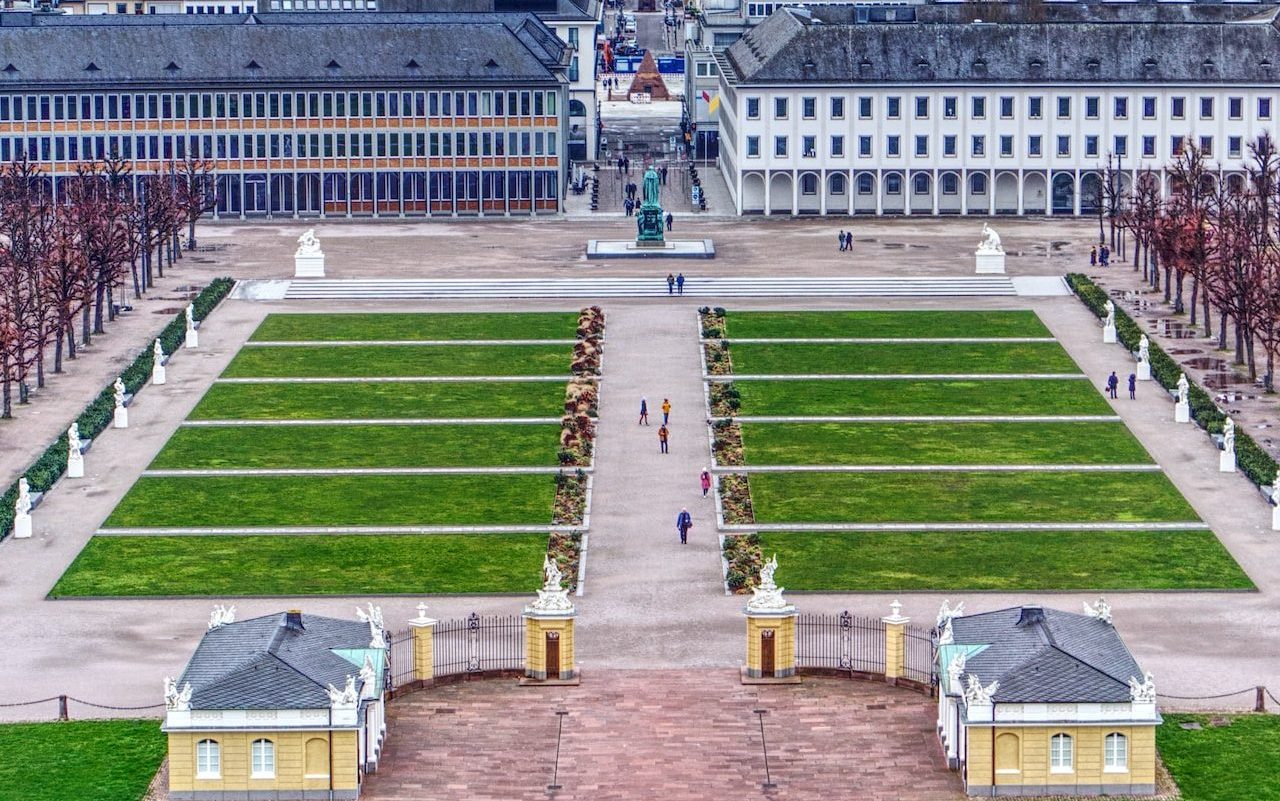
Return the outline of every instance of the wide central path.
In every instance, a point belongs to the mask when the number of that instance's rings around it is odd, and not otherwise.
[[[605,305],[607,326],[586,580],[586,596],[580,600],[581,621],[577,631],[578,657],[586,671],[599,667],[731,665],[741,645],[741,599],[724,597],[713,499],[700,496],[699,472],[710,463],[698,339],[697,303],[676,297],[657,302]],[[671,401],[669,455],[659,453],[658,431],[664,397]],[[674,521],[682,507],[688,507],[694,522],[687,546],[680,544]],[[648,399],[650,426],[638,425],[640,397]]]

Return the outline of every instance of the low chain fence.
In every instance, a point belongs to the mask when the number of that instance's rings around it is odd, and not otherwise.
[[[137,706],[115,705],[102,704],[63,694],[41,699],[8,703],[0,703],[0,717],[9,717],[8,710],[31,710],[30,718],[23,714],[22,718],[30,720],[50,720],[66,721],[72,719],[72,703],[104,712],[141,713],[133,717],[153,717],[164,710],[166,704],[160,703]],[[92,713],[84,716],[76,716],[76,719],[111,717],[118,718],[126,715]]]

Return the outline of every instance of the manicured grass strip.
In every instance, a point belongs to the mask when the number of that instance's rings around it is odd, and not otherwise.
[[[166,753],[166,741],[158,720],[102,720],[0,725],[0,795],[1,801],[138,801],[143,795]],[[95,683],[85,682],[86,693]]]
[[[747,423],[742,425],[744,449],[748,465],[834,465],[989,464],[1012,465],[1037,464],[1143,464],[1153,460],[1122,423],[1071,423]]]
[[[999,379],[964,381],[944,381],[888,379],[873,381],[814,380],[810,381],[741,381],[734,384],[741,394],[741,415],[776,416],[896,415],[909,416],[938,415],[1106,415],[1114,413],[1097,386],[1086,380],[1057,380]]]
[[[1183,801],[1280,801],[1280,781],[1277,777],[1276,765],[1280,763],[1280,715],[1250,714],[1229,716],[1230,725],[1214,725],[1211,721],[1224,719],[1222,715],[1199,715],[1162,712],[1164,723],[1156,729],[1156,741],[1161,756],[1181,791]],[[1180,723],[1200,723],[1200,730],[1185,730]]]
[[[838,311],[816,312],[749,312],[729,311],[726,316],[726,333],[729,338],[928,338],[961,337],[1043,337],[1052,335],[1032,310],[1003,311],[962,310],[958,311]]]
[[[328,377],[473,376],[568,375],[572,352],[570,345],[530,345],[522,346],[474,345],[413,346],[297,346],[245,348],[238,353],[224,373],[224,377]]]
[[[109,527],[244,527],[420,525],[535,525],[550,521],[555,485],[552,475],[438,475],[352,476],[145,477],[139,479],[103,525]]]
[[[565,385],[557,382],[498,382],[490,384],[478,382],[432,382],[423,383],[259,384],[213,384],[190,415],[190,419],[351,419],[557,417],[563,413]]]
[[[762,553],[779,555],[779,581],[794,590],[871,592],[982,590],[1021,591],[1237,589],[1249,589],[1254,586],[1211,531],[1127,531],[865,532],[761,532]]]
[[[1005,473],[949,472],[941,473],[757,473],[749,476],[756,521],[763,523],[848,522],[868,523],[987,522],[1165,522],[1198,520],[1198,516],[1163,473]]]
[[[1059,343],[1020,343],[996,343],[790,344],[732,343],[730,350],[734,373],[743,375],[824,374],[924,374],[982,375],[1012,373],[1079,373],[1079,369]]]
[[[178,429],[151,465],[151,469],[180,468],[266,468],[556,466],[560,424],[535,425],[523,424],[499,425],[476,424],[472,425],[384,426],[281,426]]]
[[[357,535],[160,537],[93,537],[52,590],[51,596],[199,596],[417,594],[490,593],[525,592],[538,577],[548,539],[546,534]]]
[[[578,312],[552,312],[548,313],[366,313],[314,314],[272,314],[265,318],[251,337],[253,341],[394,340],[413,340],[572,339],[576,336]]]

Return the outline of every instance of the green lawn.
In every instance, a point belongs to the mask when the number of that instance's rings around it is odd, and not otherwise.
[[[538,382],[327,383],[323,384],[213,384],[190,415],[191,419],[364,419],[522,417],[559,417],[563,412],[565,382]]]
[[[93,537],[51,591],[51,596],[252,596],[430,594],[531,592],[540,584],[540,567],[547,548],[547,534],[359,535],[152,537]]]
[[[1122,423],[1065,423],[812,423],[742,424],[742,435],[748,465],[882,465],[905,464],[1127,464],[1150,463],[1152,459]]]
[[[472,525],[547,524],[551,519],[555,483],[552,475],[434,475],[366,476],[141,477],[104,523],[105,527],[212,527]]]
[[[889,379],[873,380],[737,381],[735,385],[741,396],[740,414],[764,416],[901,415],[905,416],[946,415],[1104,415],[1114,413],[1097,386],[1086,380],[1041,380],[1001,379],[958,381]]]
[[[990,311],[962,310],[958,311],[836,311],[814,312],[749,312],[729,311],[726,316],[727,337],[731,338],[892,338],[1049,337],[1050,333],[1033,311]]]
[[[1184,801],[1280,801],[1280,715],[1229,715],[1230,726],[1214,726],[1209,721],[1225,716],[1165,713],[1163,725],[1156,729],[1157,746],[1164,762],[1181,790]],[[1185,730],[1178,724],[1195,721],[1203,727],[1199,730]]]
[[[547,313],[353,313],[331,314],[272,314],[265,318],[251,337],[252,341],[315,341],[422,340],[575,339],[578,319],[578,312],[551,312]]]
[[[1144,589],[1250,589],[1251,582],[1210,530],[1167,532],[1154,531],[916,532],[761,532],[761,548],[764,555],[779,555],[778,581],[793,590],[873,592],[987,590],[1014,591],[1062,591]]]
[[[1195,521],[1198,517],[1163,472],[1138,473],[935,472],[929,473],[757,473],[749,476],[756,521],[769,523],[842,522],[858,523],[999,522],[1106,522]]]
[[[158,720],[109,720],[0,725],[0,801],[137,801],[142,797],[166,753],[166,742]]]
[[[388,377],[411,376],[516,376],[569,374],[572,347],[568,345],[442,345],[362,346],[292,346],[243,348],[224,371],[224,377]]]
[[[150,466],[154,469],[175,468],[271,468],[517,466],[556,466],[560,429],[559,424],[520,424],[498,425],[473,424],[469,425],[425,425],[278,426],[207,428],[179,428]]]
[[[730,350],[734,373],[744,375],[815,374],[974,374],[983,375],[1017,373],[1078,373],[1079,369],[1059,343],[951,343],[939,344],[917,343],[869,344],[830,343],[816,344],[731,343]]]

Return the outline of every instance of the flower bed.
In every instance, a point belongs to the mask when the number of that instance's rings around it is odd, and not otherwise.
[[[723,338],[726,328],[725,314],[726,310],[722,307],[700,307],[699,313],[701,337],[709,339]]]
[[[578,526],[583,524],[586,511],[587,476],[581,469],[571,474],[561,473],[556,476],[556,489],[553,507],[553,524]]]
[[[724,340],[720,340],[703,343],[707,370],[709,375],[727,375],[732,373],[733,369],[729,351],[728,342]]]
[[[1244,432],[1237,430],[1235,443],[1238,468],[1258,486],[1270,485],[1277,475],[1277,463]],[[1188,378],[1190,411],[1193,420],[1210,434],[1221,432],[1226,416],[1216,405],[1211,396]],[[1068,283],[1081,301],[1100,319],[1106,316],[1107,293],[1083,274],[1073,273],[1066,276]],[[1149,342],[1151,376],[1166,389],[1175,390],[1183,368],[1154,342]],[[1117,307],[1115,311],[1117,339],[1130,352],[1137,351],[1143,331],[1124,311]]]
[[[731,419],[718,419],[712,423],[713,437],[713,451],[717,464],[721,466],[735,466],[745,464],[741,430],[737,422]]]
[[[720,476],[719,487],[723,516],[725,524],[744,525],[754,524],[755,520],[748,477],[740,474]]]
[[[67,436],[63,432],[24,473],[33,492],[44,492],[49,490],[65,470],[68,449]],[[76,420],[82,438],[91,440],[112,424],[115,406],[113,386],[108,385],[84,410]],[[136,393],[148,382],[152,371],[154,354],[149,342],[135,359],[120,375],[127,393]],[[193,315],[196,320],[204,320],[235,284],[232,278],[214,278],[193,301]],[[158,336],[165,352],[170,355],[185,343],[185,310],[175,315]],[[0,498],[0,538],[8,536],[13,527],[14,506],[19,491],[16,480]]]
[[[558,460],[561,465],[568,466],[584,467],[590,464],[592,455],[595,432],[595,426],[590,416],[584,413],[567,414],[563,417]]]
[[[567,588],[571,593],[576,591],[579,573],[579,564],[581,556],[582,532],[552,532],[549,538],[547,550],[548,555],[553,559],[567,580]]]
[[[580,312],[576,335],[578,339],[598,339],[603,335],[605,324],[605,316],[601,307],[597,306],[583,308]]]
[[[739,391],[732,382],[713,382],[708,385],[712,415],[722,417],[728,417],[736,415],[741,405],[741,399]]]
[[[763,561],[759,535],[755,533],[739,535],[727,535],[724,539],[723,556],[727,563],[725,581],[730,591],[736,594],[746,594],[752,589],[758,577]]]

